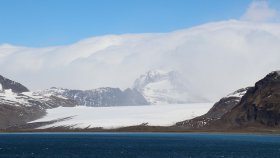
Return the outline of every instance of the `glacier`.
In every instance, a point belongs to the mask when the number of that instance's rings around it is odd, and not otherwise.
[[[107,129],[117,128],[122,127],[146,124],[153,126],[169,126],[174,124],[179,121],[193,118],[204,114],[212,107],[213,103],[194,103],[190,104],[180,104],[158,105],[129,106],[107,107],[88,107],[84,106],[68,107],[59,107],[51,109],[47,109],[47,115],[40,119],[28,123],[44,122],[66,118],[71,118],[40,127],[38,129],[43,129],[57,127],[66,127],[82,129],[87,128],[94,128],[101,127]]]

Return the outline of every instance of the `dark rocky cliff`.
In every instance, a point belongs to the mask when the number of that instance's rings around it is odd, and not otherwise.
[[[270,127],[280,127],[280,71],[274,71],[266,76],[266,77],[257,82],[254,87],[248,89],[247,93],[243,96],[241,100],[231,111],[227,113],[222,117],[220,121],[215,122],[214,125],[222,125],[225,127],[257,127],[261,126]]]

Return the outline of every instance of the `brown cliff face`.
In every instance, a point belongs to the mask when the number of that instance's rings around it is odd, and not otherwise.
[[[230,111],[223,116],[220,121],[215,122],[213,125],[219,125],[225,127],[257,127],[261,126],[270,127],[280,127],[280,72],[275,71],[269,74],[264,78],[256,83],[254,87],[250,88],[247,92],[242,98],[240,102]]]

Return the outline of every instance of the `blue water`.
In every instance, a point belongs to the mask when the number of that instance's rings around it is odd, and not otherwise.
[[[0,158],[74,158],[275,158],[280,157],[280,135],[252,135],[230,134],[200,134],[190,133],[186,134],[160,133],[82,133],[40,133],[34,134],[31,133],[27,134],[0,134]]]

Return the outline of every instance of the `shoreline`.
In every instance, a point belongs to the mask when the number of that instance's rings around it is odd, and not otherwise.
[[[10,133],[203,133],[208,134],[206,133],[213,134],[262,134],[267,134],[280,135],[280,129],[272,128],[259,129],[255,127],[254,128],[232,129],[219,129],[221,130],[213,129],[189,129],[172,127],[152,126],[132,126],[130,127],[125,127],[113,129],[104,129],[100,128],[88,129],[69,129],[63,128],[41,129],[32,129],[12,130],[14,129],[6,130],[0,130],[0,134],[5,133],[9,134]]]

